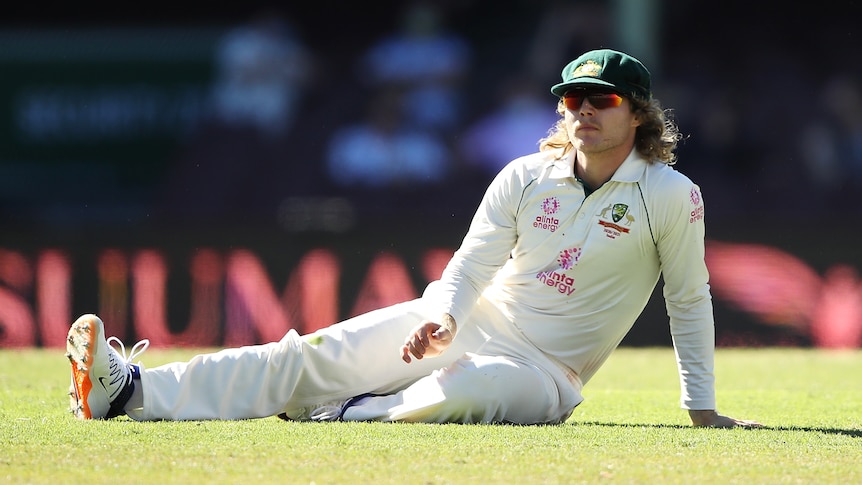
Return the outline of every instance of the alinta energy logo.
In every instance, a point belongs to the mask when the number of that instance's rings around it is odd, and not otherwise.
[[[557,260],[559,264],[561,269],[565,270],[569,270],[573,268],[578,262],[581,256],[582,250],[578,247],[562,250]]]
[[[630,232],[630,227],[636,220],[634,216],[629,213],[629,205],[622,203],[609,204],[600,211],[599,216],[598,224],[603,226],[605,235],[611,239],[615,239],[621,235]]]
[[[698,189],[695,185],[690,192],[690,199],[691,205],[695,207],[690,214],[690,223],[692,223],[703,220],[704,216],[704,207],[702,203],[702,198]]]
[[[536,277],[540,282],[562,294],[567,295],[571,295],[575,290],[573,277],[566,274],[565,271],[572,269],[578,262],[581,256],[582,249],[577,247],[562,250],[559,254],[557,261],[559,265],[559,271],[547,271],[538,273]]]
[[[533,227],[551,232],[555,232],[559,226],[559,220],[554,215],[560,208],[559,200],[555,197],[550,197],[543,200],[542,205],[542,210],[543,214],[536,217],[533,224]]]

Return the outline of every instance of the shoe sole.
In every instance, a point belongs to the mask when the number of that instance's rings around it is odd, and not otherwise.
[[[98,342],[101,327],[94,322],[90,318],[85,316],[74,322],[69,332],[67,340],[67,356],[71,365],[70,410],[73,415],[80,419],[93,419],[93,407],[108,409],[110,403],[103,403],[91,402],[91,400],[99,400],[95,393],[91,393],[94,385],[90,375],[90,365],[94,360],[96,350],[94,342]]]

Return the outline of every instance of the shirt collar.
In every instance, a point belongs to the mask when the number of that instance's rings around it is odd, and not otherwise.
[[[633,183],[639,181],[643,176],[649,163],[637,151],[634,147],[630,153],[611,178],[610,181]]]
[[[609,181],[633,183],[641,179],[649,163],[633,148],[627,157],[613,175]],[[554,161],[550,175],[551,178],[559,179],[568,178],[574,179],[574,162],[576,151],[572,149],[570,152]]]
[[[567,154],[560,156],[562,155],[555,154],[549,175],[550,178],[557,179],[574,178],[574,171],[573,173],[575,150],[570,150]]]

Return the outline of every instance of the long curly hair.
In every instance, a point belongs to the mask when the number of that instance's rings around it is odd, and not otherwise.
[[[658,100],[654,98],[647,100],[635,97],[630,99],[632,112],[641,120],[641,124],[636,128],[635,147],[642,157],[651,162],[659,162],[672,165],[676,162],[675,152],[678,142],[683,138],[673,118],[671,110],[663,108]],[[557,107],[557,112],[562,116],[549,131],[548,136],[540,140],[540,151],[562,148],[564,154],[569,152],[573,147],[565,125],[565,105],[561,99]]]

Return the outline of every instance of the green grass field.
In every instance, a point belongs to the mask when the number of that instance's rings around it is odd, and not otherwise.
[[[831,352],[796,349],[720,349],[717,354],[719,411],[741,418],[760,420],[763,429],[706,429],[689,427],[686,413],[678,408],[678,383],[672,350],[621,348],[585,389],[586,400],[567,423],[559,426],[511,426],[360,423],[287,423],[275,418],[234,422],[176,422],[136,423],[125,417],[110,421],[80,422],[67,413],[68,365],[62,350],[0,350],[0,483],[155,483],[160,484],[343,483],[454,484],[601,483],[688,484],[715,483],[774,484],[862,483],[862,351]],[[188,350],[150,350],[141,360],[149,367],[192,356]]]

